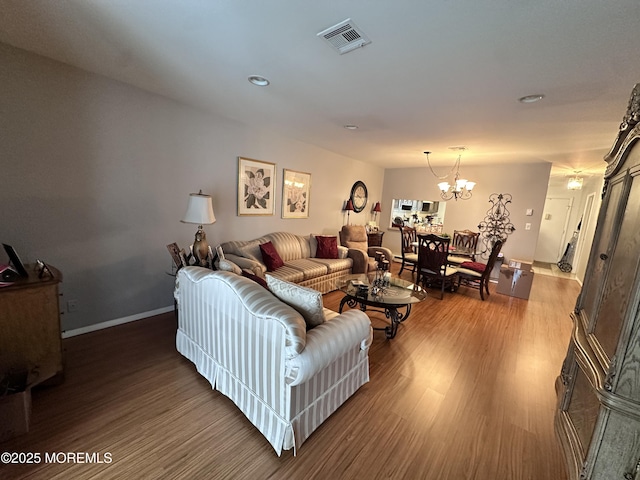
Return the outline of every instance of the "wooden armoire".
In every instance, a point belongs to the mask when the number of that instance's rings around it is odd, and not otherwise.
[[[640,480],[640,200],[640,83],[633,90],[627,111],[613,146],[604,159],[607,163],[601,208],[582,289],[572,313],[573,331],[566,357],[556,384],[558,406],[555,417],[555,428],[566,457],[568,478],[586,480]]]

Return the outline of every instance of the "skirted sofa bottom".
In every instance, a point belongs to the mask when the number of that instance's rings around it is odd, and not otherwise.
[[[305,383],[274,390],[274,395],[279,395],[278,403],[283,402],[291,420],[279,415],[231,372],[208,355],[190,338],[178,328],[176,340],[177,351],[194,363],[198,372],[207,379],[214,389],[231,399],[250,421],[267,439],[279,456],[283,450],[296,449],[341,405],[363,385],[369,381],[369,368],[367,351],[351,350],[319,372]],[[332,386],[325,390],[327,384]]]

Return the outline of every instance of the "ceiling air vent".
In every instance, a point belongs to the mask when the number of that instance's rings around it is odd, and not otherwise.
[[[324,38],[327,42],[341,54],[343,54],[370,43],[372,41],[349,19],[348,19],[317,34],[317,36]]]

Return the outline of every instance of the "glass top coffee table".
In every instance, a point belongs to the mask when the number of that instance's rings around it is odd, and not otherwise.
[[[366,313],[367,307],[373,307],[373,310],[383,312],[390,323],[387,327],[375,329],[385,330],[387,339],[395,338],[399,324],[408,318],[413,304],[423,301],[427,296],[426,292],[419,286],[411,282],[395,277],[391,277],[388,285],[376,288],[375,281],[375,274],[358,274],[346,276],[338,280],[336,285],[345,295],[340,304],[339,311],[341,313],[345,304],[352,308],[358,307]],[[404,312],[398,311],[403,308]]]

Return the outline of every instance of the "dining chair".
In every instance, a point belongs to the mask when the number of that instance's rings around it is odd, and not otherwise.
[[[457,272],[457,268],[448,265],[448,257],[450,241],[450,237],[443,237],[433,234],[426,235],[418,235],[418,277],[416,283],[426,285],[439,284],[441,289],[440,299],[442,300],[444,296],[444,290],[447,285],[453,291],[455,288],[455,279]]]
[[[415,245],[416,243],[416,229],[412,227],[400,225],[395,225],[399,228],[401,236],[401,244],[402,264],[398,274],[399,276],[407,265],[412,267],[412,274],[415,274],[418,260],[417,249]]]
[[[479,289],[481,298],[484,302],[484,291],[488,295],[490,295],[488,287],[491,273],[495,265],[498,256],[504,243],[503,241],[497,240],[493,246],[488,260],[486,264],[468,261],[463,263],[457,268],[458,276],[458,288],[462,285]]]
[[[475,256],[480,233],[471,231],[472,230],[454,230],[451,246],[452,251],[448,258],[449,263],[454,266],[460,265],[462,262],[475,261]]]

